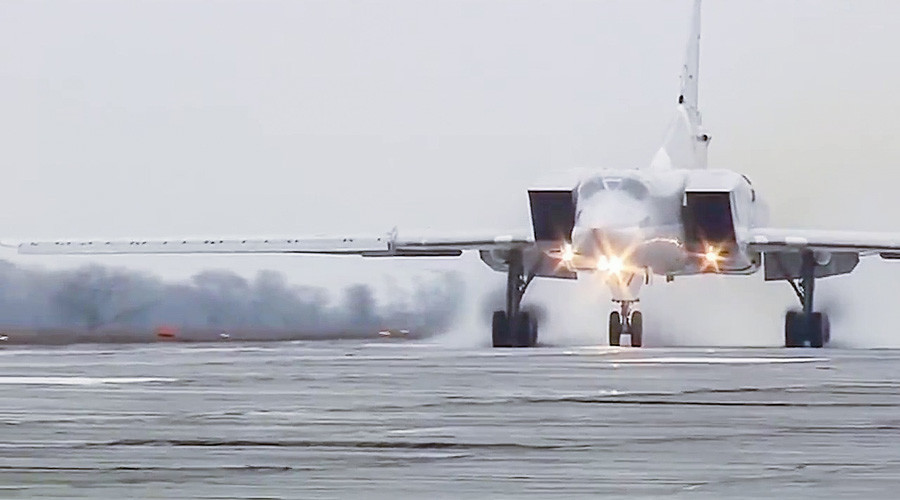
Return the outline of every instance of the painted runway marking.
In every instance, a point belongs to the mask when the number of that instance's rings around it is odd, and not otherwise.
[[[142,377],[76,377],[56,376],[42,377],[20,376],[4,376],[0,378],[0,385],[56,385],[79,386],[99,385],[108,384],[129,384],[152,383],[160,383],[177,382],[176,378]]]
[[[807,358],[803,357],[785,358],[740,357],[727,358],[717,357],[664,357],[660,358],[646,358],[620,359],[610,360],[618,364],[768,364],[791,363],[805,363],[829,361],[829,358]]]

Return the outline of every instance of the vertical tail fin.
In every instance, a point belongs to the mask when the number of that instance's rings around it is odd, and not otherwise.
[[[687,44],[684,63],[682,68],[680,92],[677,101],[675,116],[663,144],[651,162],[651,168],[706,168],[707,160],[707,148],[711,137],[702,126],[698,95],[701,9],[701,0],[695,0],[690,33]]]
[[[686,49],[685,58],[680,79],[681,83],[681,88],[678,100],[678,103],[683,105],[686,109],[694,111],[699,116],[698,95],[700,26],[701,17],[701,0],[695,0],[690,33]]]

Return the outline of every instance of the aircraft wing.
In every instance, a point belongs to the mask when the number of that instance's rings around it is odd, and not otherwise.
[[[864,255],[878,253],[884,258],[900,258],[900,233],[859,232],[851,231],[803,230],[766,228],[751,229],[749,244],[751,250],[767,252],[791,252],[803,250],[814,250],[832,252],[856,253]]]
[[[216,239],[210,238],[196,239],[178,238],[154,240],[99,240],[27,242],[16,245],[20,254],[244,254],[248,253],[279,254],[356,255],[370,257],[458,257],[464,250],[505,250],[530,246],[534,243],[531,238],[508,235],[496,236],[430,237],[402,237],[393,231],[381,237],[362,237],[240,238]]]

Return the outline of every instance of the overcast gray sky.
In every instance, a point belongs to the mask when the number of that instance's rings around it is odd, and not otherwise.
[[[417,1],[109,1],[7,1],[0,4],[0,154],[4,176],[0,232],[7,239],[189,235],[335,234],[384,232],[396,224],[405,232],[527,231],[526,189],[535,178],[573,167],[634,166],[648,162],[663,136],[674,103],[689,20],[690,0]],[[897,182],[900,177],[900,64],[900,1],[707,0],[703,10],[700,98],[705,124],[711,130],[710,165],[746,172],[772,206],[773,223],[792,226],[900,230]],[[372,281],[434,269],[460,269],[478,286],[502,282],[471,257],[449,262],[243,256],[239,257],[119,257],[94,260],[181,277],[207,267],[228,267],[247,275],[263,268],[283,270],[297,283]],[[6,250],[2,257],[23,263],[65,267],[86,262],[85,257],[18,257]]]

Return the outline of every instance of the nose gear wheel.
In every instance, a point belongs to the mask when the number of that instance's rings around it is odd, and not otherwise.
[[[643,334],[643,320],[641,312],[632,309],[637,300],[613,300],[620,305],[620,311],[612,311],[609,316],[609,346],[621,346],[621,336],[624,334],[630,335],[631,347],[641,347]]]

